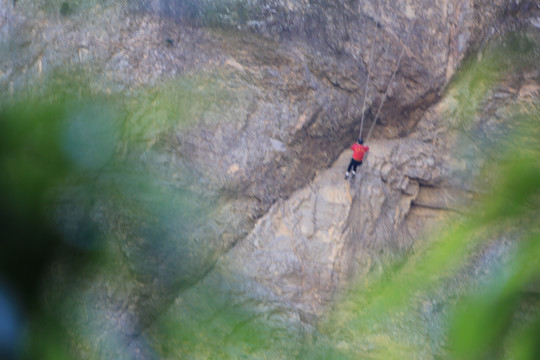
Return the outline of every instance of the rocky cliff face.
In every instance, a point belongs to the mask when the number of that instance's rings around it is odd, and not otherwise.
[[[233,2],[180,3],[161,1],[128,4],[109,3],[85,9],[62,10],[61,4],[52,9],[32,2],[2,0],[0,14],[1,47],[0,64],[0,90],[11,95],[68,66],[84,70],[90,91],[120,96],[126,107],[116,156],[120,161],[137,162],[139,171],[153,177],[155,186],[200,214],[177,222],[184,214],[178,205],[155,213],[164,197],[152,198],[123,184],[128,175],[122,171],[98,177],[96,187],[106,186],[115,196],[99,195],[89,201],[84,213],[115,239],[110,247],[119,260],[113,267],[119,276],[113,280],[104,271],[82,297],[82,307],[89,310],[93,301],[99,298],[96,312],[108,314],[81,323],[118,335],[132,352],[146,354],[142,335],[157,330],[150,325],[167,306],[195,304],[200,295],[219,289],[240,303],[246,302],[288,327],[287,316],[301,329],[312,326],[350,276],[372,271],[389,258],[411,248],[430,219],[442,219],[470,201],[476,189],[471,182],[475,163],[454,159],[451,150],[461,146],[446,103],[438,104],[442,91],[467,53],[513,26],[536,21],[539,9],[535,3],[523,2],[457,0],[416,2],[356,1],[325,2],[252,1],[234,9]],[[366,118],[364,137],[388,88],[388,96],[369,144],[372,149],[356,182],[346,183],[342,178],[349,154],[343,152],[357,136],[363,111]],[[61,224],[67,227],[78,226],[78,185],[69,183]],[[389,84],[402,49],[405,54],[393,82]],[[214,13],[211,23],[227,30],[201,26]],[[519,87],[536,85],[538,77],[533,76]],[[140,205],[151,213],[132,210]],[[134,273],[138,281],[128,281]]]
[[[254,325],[264,316],[266,326],[271,326],[270,336],[273,345],[258,344],[249,353],[264,357],[266,346],[272,346],[274,356],[311,358],[300,350],[306,341],[314,346],[326,341],[309,336],[317,331],[313,327],[349,282],[365,281],[384,273],[397,260],[402,260],[425,245],[430,229],[438,232],[446,220],[459,218],[475,203],[475,199],[489,191],[485,175],[481,176],[485,164],[501,160],[506,152],[495,149],[513,146],[508,130],[516,125],[511,114],[518,108],[524,109],[539,102],[538,70],[529,68],[510,73],[495,82],[480,102],[479,114],[469,115],[473,121],[459,122],[470,110],[460,85],[451,86],[442,100],[428,109],[418,122],[414,131],[400,139],[377,139],[370,141],[370,152],[355,181],[344,181],[343,174],[350,158],[350,150],[344,151],[329,168],[319,171],[310,183],[272,205],[269,211],[258,220],[250,233],[217,261],[216,266],[196,285],[180,295],[165,316],[179,323],[194,321],[192,316],[202,305],[206,312],[202,319],[224,333],[217,338],[227,347],[236,348],[243,329]],[[411,314],[399,313],[387,324],[381,324],[365,331],[366,338],[354,338],[353,325],[341,326],[355,317],[358,310],[344,310],[331,320],[330,330],[326,333],[336,348],[349,350],[352,358],[367,356],[386,359],[388,348],[403,347],[399,355],[431,358],[445,355],[444,324],[450,304],[468,288],[483,281],[502,263],[507,262],[514,246],[507,233],[517,230],[506,228],[503,235],[490,234],[491,240],[475,254],[472,263],[459,274],[443,274],[450,278],[444,287],[429,295],[417,295],[420,309],[415,309]],[[222,315],[238,307],[248,309],[252,317],[246,315],[231,319],[231,326],[220,326]],[[171,338],[167,346],[176,349],[182,348],[182,342]],[[160,328],[153,325],[148,333],[159,339]],[[479,68],[488,64],[479,59],[472,60]],[[418,329],[427,329],[425,336],[418,336]],[[278,340],[273,337],[285,336],[288,340]],[[194,334],[202,330],[197,327],[193,327]],[[195,347],[192,353],[205,350]],[[419,249],[417,258],[424,255]]]

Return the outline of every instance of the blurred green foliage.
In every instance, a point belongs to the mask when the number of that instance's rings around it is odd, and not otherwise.
[[[224,96],[223,83],[211,75],[181,79],[124,97],[117,95],[104,95],[95,87],[96,75],[91,70],[69,72],[56,72],[32,87],[3,100],[0,106],[0,221],[4,234],[0,247],[0,284],[13,289],[14,296],[7,303],[21,308],[24,316],[17,327],[25,329],[25,334],[19,333],[20,343],[12,344],[22,359],[66,359],[75,357],[92,358],[127,353],[127,340],[112,323],[111,309],[133,297],[142,298],[140,308],[129,310],[124,326],[141,327],[168,303],[159,296],[172,294],[196,280],[209,265],[201,259],[210,257],[213,248],[206,249],[196,234],[205,225],[215,203],[215,194],[189,188],[200,178],[187,164],[183,167],[170,166],[176,159],[163,148],[154,144],[194,125],[204,112],[215,106],[229,107],[233,98]],[[114,294],[103,301],[105,291],[96,284],[107,284]],[[7,358],[4,350],[0,345],[0,357]],[[146,304],[146,297],[158,297]],[[151,285],[141,290],[141,283]],[[0,297],[7,295],[0,289]],[[164,154],[169,159],[164,165]]]
[[[32,355],[28,358],[38,358],[37,354],[43,354],[43,358],[56,359],[68,358],[63,354],[59,325],[56,321],[50,322],[43,322],[41,291],[43,277],[48,272],[52,261],[61,255],[80,256],[79,250],[68,247],[58,236],[54,227],[49,221],[50,201],[48,191],[57,186],[69,172],[71,167],[61,148],[61,131],[64,112],[60,104],[50,105],[37,103],[30,106],[22,104],[1,108],[0,115],[0,192],[1,203],[0,210],[0,224],[3,234],[0,249],[0,281],[13,289],[13,300],[31,320],[27,330],[33,347],[25,347]],[[35,332],[36,327],[42,328]],[[23,344],[14,344],[18,347]]]

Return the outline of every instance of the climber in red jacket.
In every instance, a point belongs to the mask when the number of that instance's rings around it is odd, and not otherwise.
[[[362,161],[369,148],[368,146],[363,145],[363,141],[364,140],[360,139],[350,147],[353,151],[353,155],[345,175],[345,180],[349,178],[351,170],[352,168],[352,173],[353,179],[356,174],[357,166],[362,164]]]

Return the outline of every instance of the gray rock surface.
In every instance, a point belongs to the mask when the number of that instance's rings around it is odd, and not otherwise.
[[[37,86],[51,73],[73,67],[84,70],[82,78],[93,92],[120,96],[127,107],[116,155],[119,162],[136,163],[136,173],[148,175],[155,197],[132,185],[130,171],[101,173],[95,185],[108,190],[88,202],[85,216],[69,210],[77,207],[80,191],[76,184],[67,185],[59,223],[71,228],[87,215],[110,237],[110,249],[116,260],[89,285],[81,299],[83,312],[103,315],[78,320],[82,326],[100,328],[145,353],[142,336],[162,311],[184,296],[197,298],[197,289],[215,285],[224,274],[239,275],[248,285],[223,282],[232,293],[254,299],[254,308],[269,301],[276,314],[297,320],[298,327],[308,326],[323,312],[338,287],[349,275],[365,273],[383,258],[409,249],[429,219],[439,219],[468,201],[476,185],[469,182],[476,167],[470,162],[451,158],[458,134],[445,116],[452,104],[435,104],[466,53],[506,29],[534,17],[538,10],[512,9],[506,1],[457,0],[408,2],[366,1],[294,1],[248,2],[247,19],[229,10],[226,0],[218,23],[225,31],[192,23],[167,1],[152,1],[135,8],[111,1],[63,17],[56,9],[40,7],[41,2],[0,0],[0,91],[11,96],[27,86]],[[363,109],[364,87],[369,73],[365,130],[370,127],[403,46],[405,53],[370,143],[371,152],[357,181],[343,186],[342,172],[349,157],[344,151],[356,137]],[[521,97],[536,93],[536,80],[520,88]],[[166,199],[173,203],[170,208],[160,209]],[[412,27],[410,41],[404,44],[405,35]],[[488,119],[480,125],[490,128]],[[185,206],[194,212],[186,216]]]
[[[370,141],[370,151],[356,178],[348,181],[342,178],[351,155],[351,150],[344,151],[330,168],[319,171],[308,185],[292,193],[290,197],[276,202],[264,216],[257,221],[250,234],[219,259],[211,272],[197,285],[180,295],[165,316],[173,318],[180,324],[190,318],[189,312],[196,312],[196,299],[215,292],[229,301],[215,302],[210,322],[219,322],[219,315],[240,305],[254,314],[268,314],[268,323],[285,333],[292,331],[305,337],[286,342],[283,348],[288,356],[299,356],[298,348],[307,335],[316,331],[311,327],[327,311],[352,278],[354,282],[367,281],[369,275],[380,273],[393,262],[421,247],[428,229],[438,230],[446,220],[458,217],[473,205],[479,192],[486,192],[479,168],[494,158],[485,153],[501,142],[501,130],[511,125],[510,117],[500,115],[540,97],[536,90],[529,92],[539,80],[537,73],[524,76],[518,73],[500,84],[483,101],[483,116],[476,117],[466,128],[482,129],[483,143],[472,142],[464,128],[455,126],[452,106],[460,94],[450,90],[441,102],[429,108],[419,122],[416,130],[406,137],[391,140],[377,139]],[[445,353],[445,322],[448,316],[448,306],[468,288],[479,286],[500,266],[507,261],[515,246],[508,229],[475,252],[470,263],[456,274],[446,274],[445,286],[427,295],[418,295],[418,307],[411,313],[396,313],[389,323],[369,330],[366,338],[348,338],[345,330],[334,324],[336,331],[327,333],[338,348],[344,348],[358,355],[384,353],[387,348],[403,341],[406,346],[403,355],[428,359]],[[464,161],[459,155],[462,148],[478,162]],[[222,328],[225,339],[235,339],[235,330]],[[345,323],[354,314],[352,309],[341,314]],[[426,329],[426,334],[420,336],[417,329]],[[251,355],[264,357],[259,351],[253,351]],[[183,348],[179,342],[173,342],[177,349]],[[175,355],[181,358],[182,349]],[[225,345],[235,345],[226,340]],[[155,334],[155,326],[149,333]],[[311,340],[312,344],[322,340]]]

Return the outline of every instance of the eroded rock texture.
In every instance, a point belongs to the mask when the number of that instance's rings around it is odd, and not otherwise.
[[[343,175],[351,155],[351,150],[344,151],[329,169],[319,171],[308,185],[292,193],[289,198],[276,202],[264,216],[258,220],[251,232],[218,260],[213,270],[195,286],[179,296],[167,315],[181,323],[189,320],[202,301],[209,310],[204,320],[218,327],[222,314],[237,306],[249,311],[253,318],[233,319],[231,327],[220,327],[225,334],[222,346],[235,347],[239,329],[255,324],[264,315],[274,332],[290,338],[277,346],[282,356],[303,356],[299,349],[313,331],[313,326],[349,281],[361,282],[371,274],[384,273],[384,269],[395,260],[421,246],[427,229],[435,229],[446,220],[457,217],[473,204],[479,193],[486,193],[484,178],[480,176],[483,163],[499,160],[505,152],[492,150],[509,145],[502,136],[512,126],[509,115],[516,106],[528,106],[538,101],[538,71],[509,74],[483,98],[482,114],[462,127],[454,122],[460,94],[451,89],[441,102],[429,108],[418,122],[416,130],[401,139],[377,139],[370,141],[370,151],[355,180],[344,180]],[[447,308],[466,288],[476,286],[507,259],[513,248],[512,229],[507,233],[499,234],[474,254],[470,264],[457,274],[447,274],[446,285],[428,296],[419,296],[418,308],[410,313],[396,314],[389,323],[367,330],[365,338],[347,338],[350,333],[333,323],[336,333],[330,332],[331,341],[359,356],[370,354],[376,357],[388,347],[407,344],[401,355],[430,358],[444,354],[444,321],[448,315]],[[340,315],[345,323],[354,313],[355,309]],[[208,304],[201,294],[218,299]],[[265,356],[260,347],[255,349],[257,356]],[[418,329],[426,329],[425,336],[418,336]],[[173,346],[181,348],[180,341],[172,341]],[[149,333],[155,335],[157,331],[154,326]]]
[[[155,1],[129,4],[105,2],[84,12],[57,12],[28,1],[1,1],[0,15],[1,51],[0,58],[0,89],[9,96],[54,72],[72,66],[90,71],[88,85],[93,91],[121,96],[126,107],[116,158],[137,163],[137,171],[146,175],[177,204],[189,204],[189,215],[182,206],[160,207],[167,195],[152,197],[125,179],[132,175],[121,170],[97,177],[96,186],[109,189],[90,200],[83,213],[110,236],[116,278],[97,270],[96,281],[87,287],[81,299],[83,313],[102,314],[78,320],[84,327],[105,329],[133,352],[147,356],[141,336],[170,304],[194,303],[205,288],[222,289],[240,303],[253,299],[253,307],[285,324],[285,318],[294,319],[299,328],[310,327],[348,276],[368,271],[385,257],[410,248],[428,219],[438,219],[467,203],[475,189],[469,182],[470,162],[453,158],[450,151],[458,145],[444,105],[433,106],[467,52],[508,28],[529,20],[535,27],[538,5],[511,5],[502,0],[394,1],[248,1],[244,12],[224,1],[215,21],[204,22],[213,5],[203,1],[196,8],[181,7],[182,2]],[[356,181],[348,184],[341,179],[349,154],[343,152],[357,136],[363,110],[368,129],[387,89],[389,94],[370,142],[371,151]],[[63,199],[60,223],[67,227],[77,226],[78,186],[70,183]],[[405,54],[392,84],[388,84],[402,49]],[[535,81],[520,90],[523,94],[535,92]],[[105,349],[102,337],[93,345]],[[187,90],[176,94],[178,84]]]

